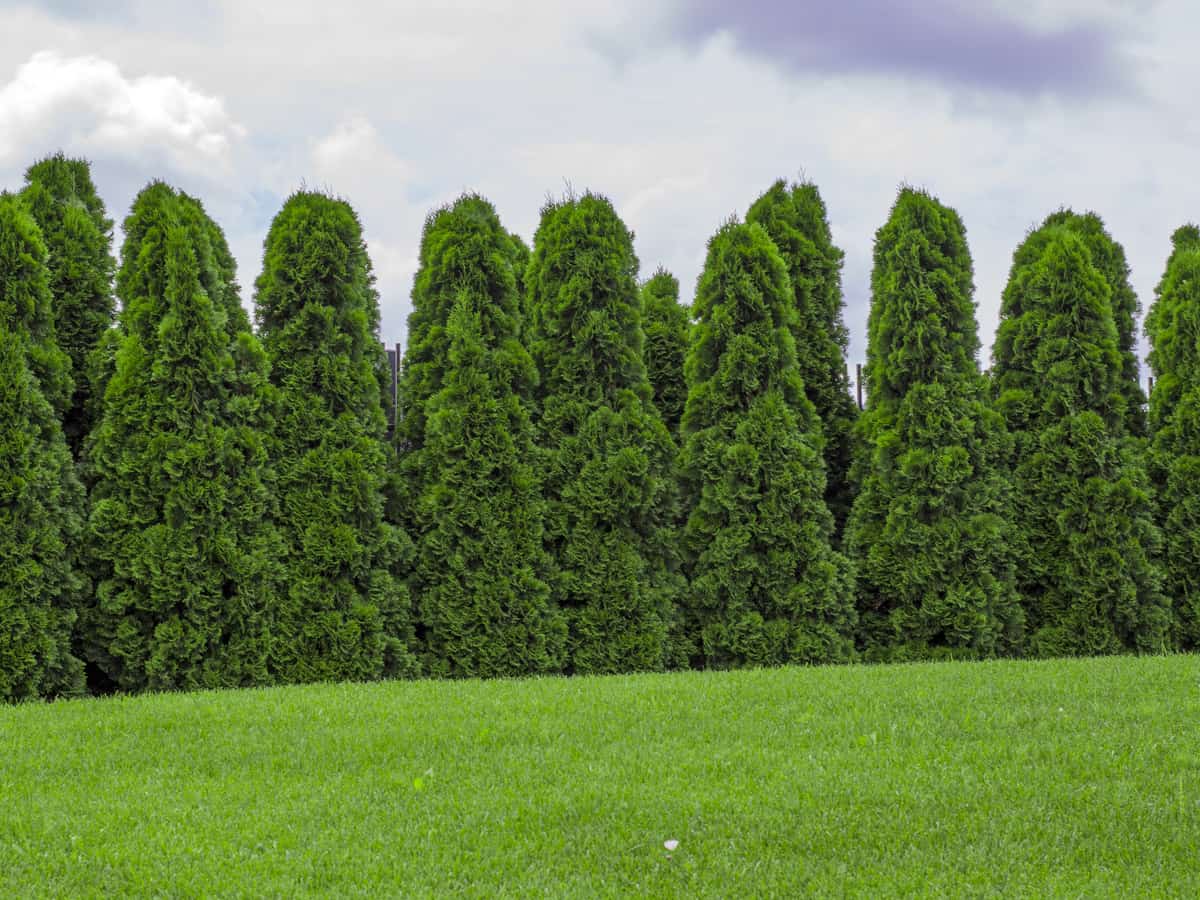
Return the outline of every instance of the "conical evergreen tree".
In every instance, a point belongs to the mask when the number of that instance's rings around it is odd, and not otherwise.
[[[1136,318],[1140,310],[1139,300],[1130,283],[1130,273],[1123,247],[1111,237],[1099,216],[1092,212],[1079,214],[1067,209],[1060,209],[1046,218],[1042,227],[1032,232],[1014,254],[1013,269],[1039,261],[1055,225],[1065,227],[1081,239],[1088,250],[1092,262],[1103,278],[1109,290],[1109,304],[1112,310],[1121,362],[1119,388],[1124,400],[1124,429],[1129,435],[1142,436],[1146,433],[1145,396],[1139,382],[1139,369],[1136,354]]]
[[[89,659],[108,684],[123,690],[160,690],[264,684],[273,680],[267,667],[281,547],[271,521],[271,502],[264,440],[266,363],[256,339],[243,332],[232,350],[224,311],[205,291],[183,200],[164,184],[152,184],[136,198],[127,227],[118,282],[122,289],[121,342],[90,452],[93,479],[89,549],[98,567],[97,604],[86,615],[84,629]]]
[[[1156,380],[1150,399],[1150,426],[1153,440],[1149,466],[1159,499],[1159,523],[1163,531],[1165,588],[1174,605],[1174,646],[1184,651],[1200,650],[1200,228],[1190,224],[1177,230],[1172,238],[1173,249],[1145,323],[1152,348],[1148,359]]]
[[[359,220],[349,204],[317,193],[299,192],[290,197],[272,224],[265,245],[264,268],[256,283],[256,316],[278,395],[278,410],[271,444],[288,589],[279,601],[271,661],[274,677],[286,681],[365,679],[414,671],[410,601],[393,571],[409,546],[406,535],[384,519],[384,491],[387,479],[386,422],[379,380],[378,298]]]
[[[548,566],[542,543],[544,506],[534,468],[532,427],[526,405],[537,376],[530,356],[518,339],[522,319],[509,237],[488,200],[467,194],[450,206],[435,211],[426,221],[409,322],[402,423],[406,431],[400,465],[419,557],[413,582],[426,672],[454,676],[519,675],[562,669],[566,627],[544,580]],[[424,433],[413,433],[416,422],[424,423]]]
[[[680,580],[674,569],[674,524],[678,510],[672,463],[676,449],[653,405],[643,357],[643,336],[632,236],[607,199],[589,193],[545,206],[526,278],[532,334],[530,347],[539,370],[538,433],[547,502],[547,544],[556,568],[551,595],[568,616],[570,669],[578,674],[658,669],[676,660],[668,638]]]
[[[48,263],[57,342],[70,358],[74,390],[63,417],[64,431],[73,454],[79,458],[85,438],[94,425],[98,407],[91,393],[91,355],[113,323],[115,307],[111,284],[115,265],[112,255],[112,224],[92,181],[87,161],[67,158],[60,153],[40,161],[28,169],[22,197],[39,226],[49,251]]]
[[[827,483],[825,500],[835,518],[835,539],[839,541],[853,500],[853,487],[849,474],[852,458],[852,436],[858,410],[851,396],[846,359],[849,337],[843,318],[843,300],[841,284],[842,252],[833,242],[826,209],[816,185],[807,182],[791,185],[780,179],[751,205],[745,221],[761,225],[775,243],[788,269],[797,314],[790,325],[795,343],[797,364],[807,397],[814,406],[824,434]]]
[[[1012,446],[1001,418],[992,406],[975,358],[978,345],[971,262],[963,225],[957,213],[921,191],[902,189],[887,222],[876,234],[868,351],[869,403],[860,424],[864,452],[857,469],[862,485],[847,527],[847,546],[857,563],[861,621],[860,642],[868,658],[986,657],[1020,650],[1023,616],[1016,591],[1007,469]]]
[[[1128,400],[1119,339],[1110,304],[1111,291],[1083,239],[1065,224],[1052,224],[1032,233],[1014,256],[1014,266],[1002,300],[1000,325],[995,343],[993,372],[1002,411],[1016,440],[1015,506],[1023,551],[1019,569],[1019,588],[1026,605],[1031,652],[1036,655],[1093,654],[1130,650],[1159,651],[1167,644],[1169,607],[1161,592],[1161,574],[1154,562],[1161,538],[1152,520],[1148,480],[1136,446],[1122,439],[1128,420]]]
[[[653,390],[654,404],[673,437],[677,440],[687,395],[687,385],[684,373],[684,365],[688,348],[690,321],[688,309],[679,302],[679,280],[661,267],[641,288],[643,308],[644,354],[648,377]]]
[[[684,443],[680,463],[689,514],[684,536],[691,582],[685,617],[695,661],[714,667],[845,661],[853,656],[854,599],[852,574],[847,560],[830,546],[834,520],[824,502],[825,479],[819,424],[799,373],[791,329],[797,314],[786,266],[764,228],[730,222],[711,239],[694,306],[695,322],[687,365],[689,392],[682,425]]]
[[[419,514],[422,525],[416,579],[428,672],[445,675],[480,676],[522,675],[560,671],[564,662],[567,623],[552,601],[544,576],[548,568],[542,541],[544,504],[533,468],[532,430],[527,411],[506,383],[508,370],[529,360],[518,344],[489,349],[476,305],[485,306],[493,301],[463,293],[446,326],[450,337],[450,373],[444,387],[429,403],[426,450],[432,477],[420,499]]]
[[[43,384],[64,408],[70,396],[69,359],[54,343],[47,252],[36,224],[13,196],[0,193],[0,623],[0,701],[76,693],[83,689],[83,666],[72,650],[72,628],[86,588],[77,561],[83,530],[83,495],[64,437],[58,413],[47,399]]]

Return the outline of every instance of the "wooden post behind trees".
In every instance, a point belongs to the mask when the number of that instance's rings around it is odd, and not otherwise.
[[[855,382],[856,386],[856,392],[857,404],[860,411],[864,408],[863,401],[862,378],[862,364],[856,364],[856,378]]]

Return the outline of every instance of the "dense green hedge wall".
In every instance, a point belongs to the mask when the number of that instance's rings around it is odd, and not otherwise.
[[[487,199],[467,193],[425,219],[396,391],[380,339],[380,303],[360,219],[347,201],[309,190],[289,196],[269,228],[250,317],[229,243],[200,200],[159,181],[145,186],[125,217],[119,267],[111,257],[112,226],[87,163],[55,153],[29,167],[19,194],[0,194],[0,700],[382,677],[493,677],[836,662],[1196,651],[1200,638],[1200,227],[1179,228],[1145,324],[1155,382],[1147,413],[1135,356],[1139,305],[1123,249],[1095,213],[1053,212],[1015,248],[989,371],[982,371],[971,254],[960,215],[924,191],[903,187],[875,238],[866,357],[866,410],[850,399],[840,251],[818,187],[778,181],[713,235],[694,291],[661,268],[641,284],[633,235],[606,197],[590,193],[546,202],[531,244],[506,228]]]

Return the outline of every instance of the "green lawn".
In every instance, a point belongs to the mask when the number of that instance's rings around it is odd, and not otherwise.
[[[416,682],[159,696],[0,708],[0,896],[542,896],[751,897],[939,895],[944,896],[1200,897],[1200,656],[1021,663],[943,664],[492,682]]]

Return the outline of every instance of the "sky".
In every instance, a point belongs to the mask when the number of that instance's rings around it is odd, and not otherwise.
[[[1148,307],[1176,226],[1200,218],[1200,118],[1195,111],[1200,72],[1200,11],[1191,0],[1027,0],[1020,4],[967,0],[616,0],[398,3],[314,0],[45,0],[35,3],[0,0],[0,188],[19,189],[27,165],[56,150],[88,158],[111,216],[120,223],[138,190],[153,178],[165,180],[200,198],[230,239],[249,306],[269,223],[290,193],[304,186],[347,198],[361,216],[381,295],[383,339],[403,341],[422,225],[428,212],[470,190],[493,201],[506,227],[532,240],[545,199],[587,189],[608,196],[634,233],[643,279],[663,265],[679,277],[684,301],[690,302],[710,236],[779,178],[812,180],[825,198],[836,242],[847,254],[843,276],[851,365],[865,359],[872,241],[902,184],[924,188],[960,212],[972,249],[984,366],[1013,250],[1029,230],[1058,207],[1097,211],[1127,251],[1135,288]]]

